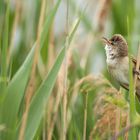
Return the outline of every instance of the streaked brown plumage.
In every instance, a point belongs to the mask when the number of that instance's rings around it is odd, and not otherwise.
[[[108,40],[109,39],[103,38],[104,43],[106,44],[105,48],[106,52],[107,60],[106,59],[107,63],[108,69],[111,75],[118,81],[121,86],[128,90],[129,90],[129,65],[128,50],[128,46],[126,41],[123,36],[119,34],[114,34],[112,38]],[[136,94],[139,100],[140,100],[140,67],[138,72],[135,69],[137,61],[132,57],[131,59],[133,63],[133,74],[137,74],[138,76],[138,78],[136,86]]]

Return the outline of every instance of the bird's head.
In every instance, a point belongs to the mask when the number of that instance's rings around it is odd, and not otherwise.
[[[124,57],[128,55],[128,46],[126,41],[123,36],[119,34],[115,34],[111,39],[108,39],[104,37],[102,39],[105,44],[105,48],[107,57],[111,59],[113,59],[119,57]]]

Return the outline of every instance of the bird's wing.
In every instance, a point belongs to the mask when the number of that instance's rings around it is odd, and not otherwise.
[[[128,84],[120,83],[120,84],[124,89],[129,90],[129,85]]]

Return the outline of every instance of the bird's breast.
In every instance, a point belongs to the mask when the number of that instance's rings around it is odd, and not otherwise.
[[[129,62],[128,57],[118,60],[117,58],[115,61],[115,58],[112,62],[108,63],[108,69],[112,76],[120,83],[125,84],[129,84],[129,75],[128,77],[129,71]]]

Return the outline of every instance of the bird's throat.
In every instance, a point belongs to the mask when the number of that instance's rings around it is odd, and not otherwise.
[[[107,59],[114,59],[115,57],[116,52],[115,51],[112,47],[113,46],[110,46],[106,45],[105,47],[106,55]]]

